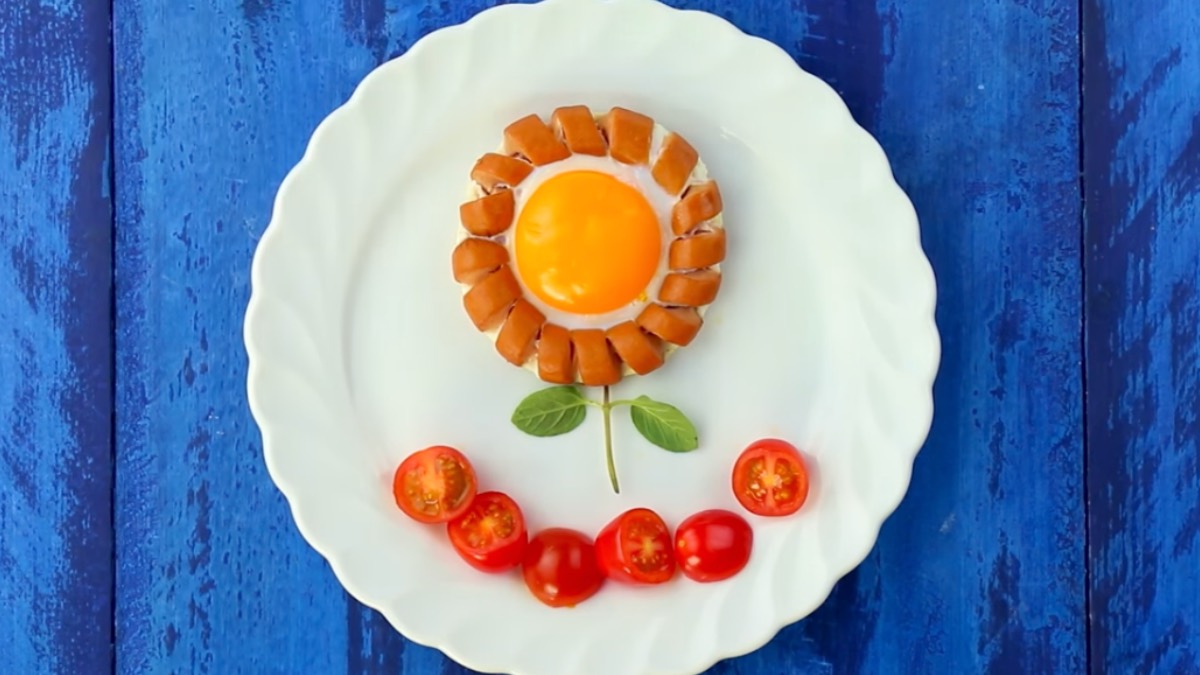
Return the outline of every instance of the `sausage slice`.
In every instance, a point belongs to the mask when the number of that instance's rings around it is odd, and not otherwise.
[[[651,304],[646,306],[637,318],[637,324],[650,333],[666,341],[679,346],[686,346],[692,341],[702,326],[703,321],[697,310],[689,307],[668,308],[658,304]]]
[[[703,183],[691,186],[673,208],[672,213],[672,229],[676,235],[682,235],[691,231],[705,221],[715,217],[722,211],[723,205],[719,189],[715,181],[710,180]]]
[[[564,159],[571,154],[566,146],[536,114],[530,114],[512,123],[504,129],[505,150],[510,153],[517,153],[526,157],[535,165],[539,166]]]
[[[504,319],[506,310],[520,297],[521,291],[509,265],[504,265],[484,278],[467,292],[463,297],[464,307],[475,326],[481,331],[489,330],[497,326]]]
[[[628,164],[644,164],[648,162],[654,126],[653,118],[619,107],[613,107],[605,117],[603,123],[607,136],[611,156],[621,162]]]
[[[538,332],[545,321],[544,315],[523,298],[517,300],[500,330],[495,344],[498,351],[509,362],[519,366],[524,364],[533,353],[534,341]]]
[[[571,384],[575,382],[575,374],[569,330],[555,324],[545,323],[542,328],[540,336],[537,342],[538,366],[538,374],[541,379],[548,382],[562,384]]]
[[[682,191],[698,161],[698,152],[681,136],[673,132],[668,134],[664,140],[659,155],[652,168],[652,176],[659,185],[667,192],[672,195],[677,195]]]
[[[465,203],[460,206],[460,219],[464,228],[473,235],[487,237],[498,235],[508,229],[513,221],[515,209],[515,203],[513,194],[511,190],[502,190]]]
[[[707,269],[683,273],[670,273],[664,280],[659,292],[658,300],[664,304],[696,307],[710,304],[716,297],[720,288],[721,278],[721,273],[715,270]]]
[[[602,386],[616,384],[622,378],[619,360],[609,345],[604,331],[599,329],[584,329],[571,331],[571,339],[575,352],[575,361],[579,377],[583,384],[590,386]]]
[[[533,166],[528,163],[517,158],[495,153],[487,153],[476,162],[471,171],[471,179],[482,186],[488,192],[492,192],[499,186],[514,187],[524,180],[533,170]]]
[[[633,370],[640,375],[644,375],[655,370],[663,365],[664,357],[661,343],[658,338],[649,335],[633,321],[627,321],[610,328],[607,332],[607,338],[621,359]]]
[[[471,237],[463,240],[457,245],[452,254],[452,263],[454,279],[460,283],[471,285],[475,284],[493,270],[508,262],[508,251],[502,246],[490,240]]]
[[[671,270],[688,270],[704,268],[717,264],[724,260],[726,253],[726,243],[725,232],[723,228],[715,228],[711,231],[700,232],[691,236],[676,239],[671,242],[668,255],[668,263]]]
[[[578,105],[556,108],[551,117],[551,124],[555,132],[563,138],[568,148],[574,153],[601,156],[607,154],[607,145],[604,138],[601,134],[593,115],[587,106]]]

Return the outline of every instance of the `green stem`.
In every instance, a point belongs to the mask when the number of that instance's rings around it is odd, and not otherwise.
[[[608,385],[603,387],[603,402],[601,406],[603,415],[605,439],[605,447],[607,466],[611,484],[615,493],[620,494],[620,489],[614,460],[611,428],[611,407],[617,403],[612,403],[609,399],[610,393]]]

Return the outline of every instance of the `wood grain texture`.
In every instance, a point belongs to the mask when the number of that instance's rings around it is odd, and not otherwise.
[[[1132,3],[1115,0],[1085,0],[1085,151],[1088,339],[1087,352],[1091,585],[1093,671],[1099,673],[1200,673],[1200,475],[1200,93],[1200,4],[1187,0]]]
[[[400,639],[375,627],[346,597],[321,559],[305,546],[293,525],[285,502],[267,477],[258,434],[245,403],[245,359],[240,327],[249,289],[249,263],[259,235],[268,220],[273,194],[288,168],[298,160],[317,121],[347,97],[356,82],[381,59],[352,26],[364,13],[346,15],[325,3],[264,1],[180,3],[169,0],[128,0],[115,5],[117,224],[117,481],[114,500],[117,531],[117,667],[121,672],[248,673],[342,672],[349,655],[383,653]]]
[[[842,93],[856,118],[879,138],[922,219],[923,241],[939,280],[938,320],[945,350],[935,394],[935,418],[930,440],[918,458],[908,497],[884,528],[870,558],[836,587],[829,601],[810,618],[785,630],[766,649],[716,670],[731,673],[1072,673],[1086,670],[1082,455],[1080,194],[1078,180],[1078,15],[1073,4],[1051,0],[938,3],[909,0],[807,4],[796,8],[805,28],[781,36],[776,19],[730,16],[743,27],[777,41]]]
[[[1080,200],[1078,179],[1078,17],[1074,3],[1034,0],[933,3],[922,0],[705,0],[670,4],[710,10],[781,46],[842,93],[859,121],[879,137],[923,219],[924,240],[940,280],[939,320],[946,344],[933,434],[915,469],[912,491],[864,565],[845,579],[815,616],[786,629],[763,651],[716,665],[713,673],[1078,672],[1085,669],[1082,459]],[[434,28],[461,21],[492,2],[346,0],[339,4],[275,0],[229,0],[184,4],[166,0],[118,0],[115,9],[118,329],[117,430],[118,667],[127,672],[280,672],[445,674],[467,672],[435,652],[403,641],[379,616],[347,598],[317,554],[306,548],[263,467],[258,435],[244,403],[245,362],[240,340],[251,256],[280,180],[297,159],[317,121],[345,99],[360,77]]]
[[[108,673],[112,646],[111,442],[110,278],[112,209],[109,192],[110,81],[107,4],[82,1],[48,3],[0,2],[0,669],[8,673]]]

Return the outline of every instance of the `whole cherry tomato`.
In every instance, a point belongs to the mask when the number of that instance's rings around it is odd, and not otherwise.
[[[762,439],[751,444],[742,452],[735,464],[732,474],[732,485],[734,494],[743,507],[752,513],[764,516],[782,516],[794,513],[806,502],[809,490],[808,474],[802,457],[797,449],[788,442],[776,439]]]
[[[677,561],[684,574],[695,581],[712,582],[730,578],[743,569],[749,560],[753,542],[753,533],[749,524],[737,514],[723,510],[708,510],[697,513],[681,523],[675,534],[675,550]]]
[[[650,509],[637,508],[625,512],[608,524],[597,537],[595,545],[599,565],[607,577],[621,582],[640,584],[659,584],[670,580],[674,575],[676,567],[670,530],[660,516]]]
[[[528,538],[522,513],[516,503],[508,496],[499,492],[485,492],[477,495],[467,510],[447,525],[448,536],[457,553],[470,565],[482,571],[492,573],[508,570],[521,563]]]
[[[538,600],[551,607],[571,607],[589,598],[597,592],[603,583],[604,577],[598,566],[592,541],[585,535],[577,531],[563,528],[553,528],[542,531],[531,538],[525,550],[523,565],[523,575],[526,585]]]
[[[402,511],[417,521],[425,523],[445,523],[462,514],[470,505],[476,494],[477,484],[474,469],[464,455],[457,450],[447,446],[433,446],[412,454],[399,465],[393,478],[393,492],[396,503]]]

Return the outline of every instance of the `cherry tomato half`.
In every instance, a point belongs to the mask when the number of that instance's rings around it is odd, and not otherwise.
[[[608,524],[597,537],[595,544],[597,558],[601,569],[608,578],[618,581],[637,584],[658,584],[670,580],[674,575],[676,567],[670,530],[660,516],[650,509],[635,508],[622,514]]]
[[[592,541],[585,535],[577,531],[563,528],[553,528],[542,531],[531,538],[525,550],[523,565],[523,575],[526,585],[538,600],[551,607],[569,607],[574,606],[595,594],[603,584],[604,578],[598,566]]]
[[[467,510],[447,525],[448,536],[456,552],[471,566],[482,571],[492,573],[508,570],[521,563],[528,538],[522,513],[516,503],[508,496],[499,492],[485,492],[477,495]]]
[[[684,574],[695,581],[706,582],[720,581],[732,577],[744,568],[750,558],[753,541],[753,533],[749,524],[737,514],[723,510],[707,510],[693,515],[681,523],[675,534],[675,552],[678,563]]]
[[[808,473],[802,457],[797,449],[788,442],[776,439],[762,439],[751,444],[741,454],[735,464],[732,475],[732,483],[734,494],[743,507],[752,513],[764,516],[782,516],[794,513],[806,502],[809,489]]]
[[[400,509],[415,520],[425,523],[445,523],[457,517],[469,507],[477,491],[476,476],[470,462],[456,449],[446,446],[433,446],[412,454],[400,464],[394,476],[393,489],[395,500]]]

